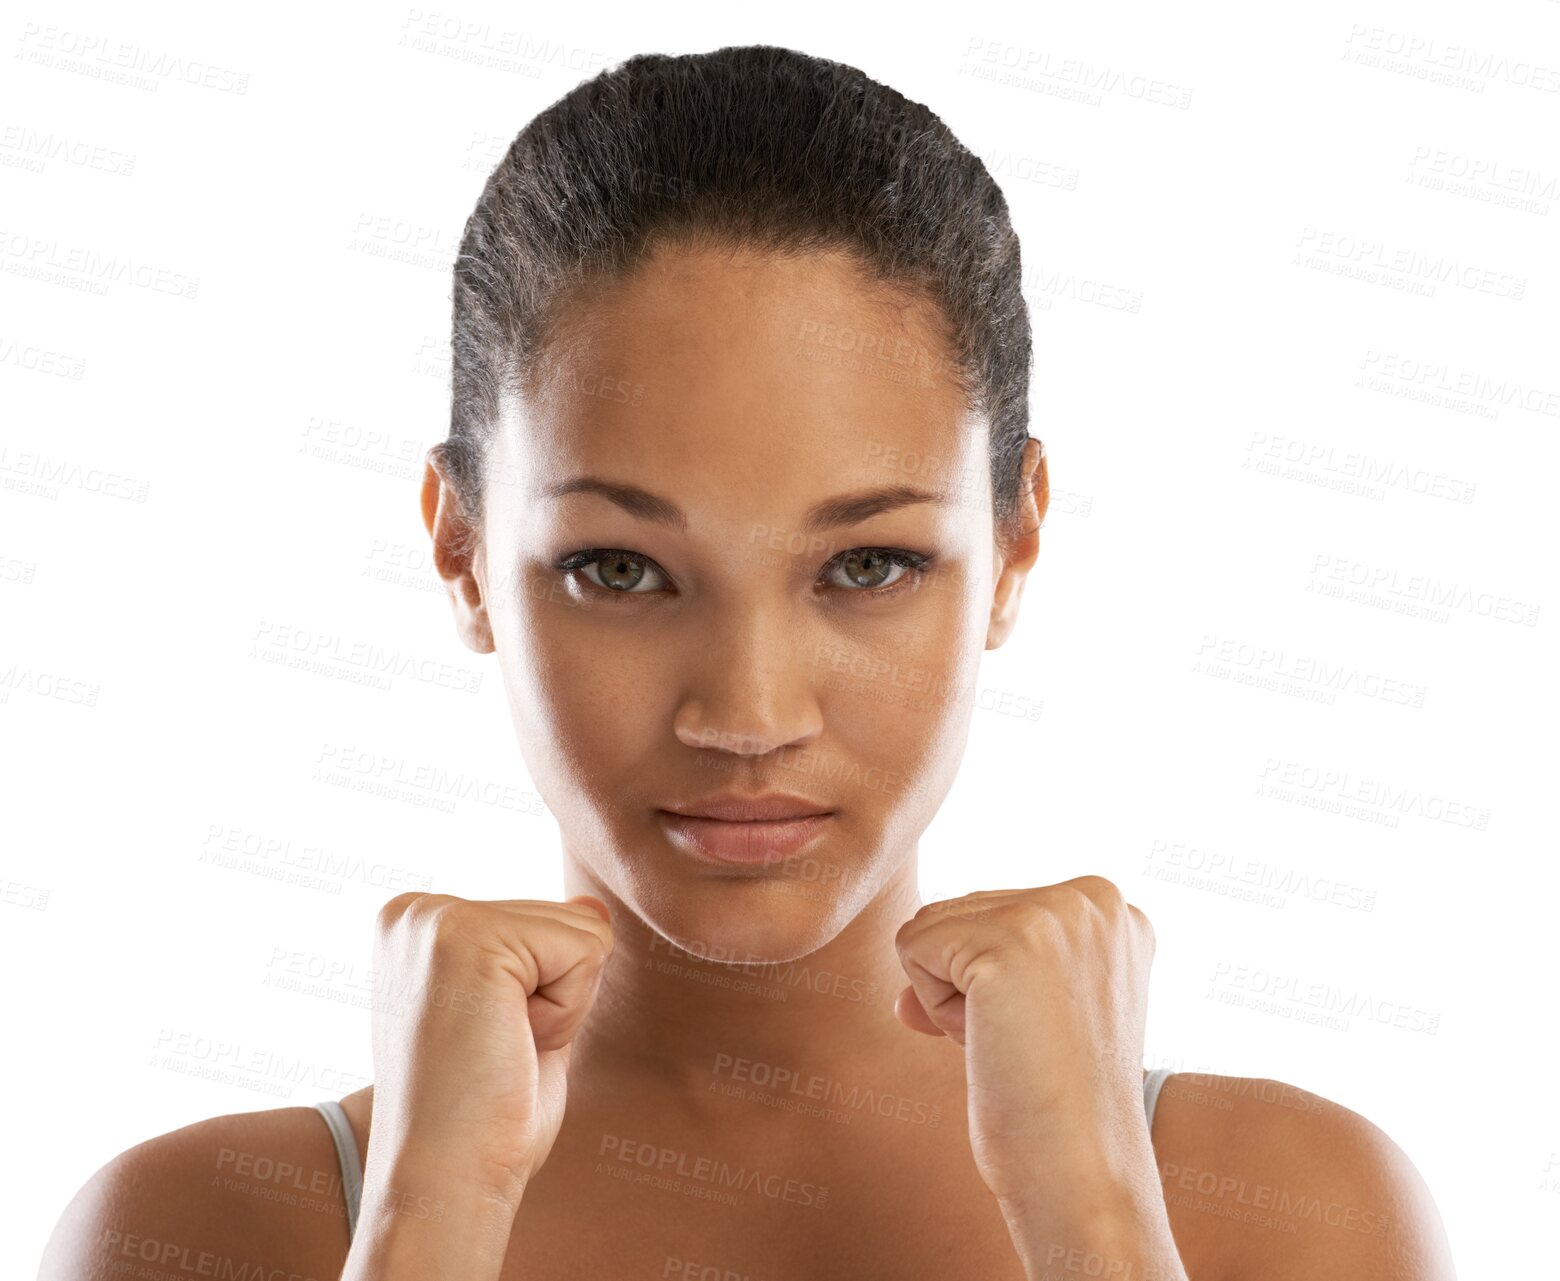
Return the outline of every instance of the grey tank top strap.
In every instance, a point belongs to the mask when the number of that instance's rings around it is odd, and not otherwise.
[[[331,1131],[341,1165],[343,1189],[346,1202],[349,1240],[354,1233],[360,1210],[363,1176],[357,1145],[344,1111],[335,1100],[327,1100],[314,1105],[323,1115]],[[1145,1077],[1143,1091],[1146,1116],[1151,1131],[1158,1096],[1165,1081],[1175,1072],[1171,1067],[1151,1070]]]
[[[1143,1086],[1145,1109],[1150,1130],[1152,1131],[1153,1120],[1158,1097],[1165,1082],[1176,1071],[1171,1068],[1160,1068],[1148,1072]]]
[[[340,1163],[346,1210],[349,1242],[354,1234],[359,1215],[363,1183],[363,1173],[356,1141],[345,1113],[337,1100],[315,1102],[314,1107],[320,1111],[330,1129]]]

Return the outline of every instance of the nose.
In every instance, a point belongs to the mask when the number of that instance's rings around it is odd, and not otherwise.
[[[679,699],[673,725],[679,741],[690,747],[714,749],[742,756],[762,757],[782,747],[800,747],[815,741],[822,731],[822,713],[814,693],[806,630],[792,612],[781,605],[774,607],[757,606],[721,620],[700,633],[684,695]]]

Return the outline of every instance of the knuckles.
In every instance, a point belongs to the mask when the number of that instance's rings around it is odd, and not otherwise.
[[[1126,906],[1126,899],[1117,885],[1103,876],[1087,875],[1060,884],[1057,888],[1071,888],[1075,894],[1106,915],[1111,916],[1120,914]]]
[[[384,934],[395,928],[412,909],[420,899],[427,897],[424,891],[406,891],[386,901],[380,908],[376,917],[376,928],[379,933]]]
[[[901,948],[911,935],[934,920],[951,917],[978,923],[988,923],[1031,944],[1050,947],[1084,933],[1112,936],[1125,932],[1138,936],[1152,952],[1155,936],[1147,915],[1128,901],[1119,886],[1104,876],[1090,874],[1054,884],[1010,892],[1005,895],[974,895],[925,904],[900,928],[895,941]]]
[[[445,958],[471,938],[473,916],[482,910],[480,904],[454,896],[417,891],[409,891],[393,897],[380,908],[376,921],[381,939],[397,939],[396,947],[411,946],[416,951],[426,951],[436,958]]]

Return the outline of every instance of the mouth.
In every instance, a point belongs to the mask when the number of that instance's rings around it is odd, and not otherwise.
[[[798,812],[775,817],[737,819],[659,809],[657,816],[673,843],[696,857],[720,863],[761,864],[781,861],[792,856],[822,837],[835,816],[835,811],[819,811],[814,807],[792,804],[790,808]]]

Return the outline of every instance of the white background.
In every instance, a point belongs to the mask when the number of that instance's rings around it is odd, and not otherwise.
[[[416,502],[419,458],[446,431],[450,264],[484,177],[525,122],[581,80],[634,53],[774,42],[854,64],[936,110],[1003,184],[1021,238],[1036,341],[1031,431],[1047,443],[1054,501],[1018,635],[985,661],[966,768],[923,844],[924,898],[1105,874],[1150,915],[1158,934],[1146,1064],[1291,1081],[1364,1113],[1404,1147],[1434,1190],[1464,1276],[1515,1276],[1550,1258],[1560,1179],[1553,992],[1556,438],[1559,431],[1560,5],[1071,6],[1047,11],[818,5],[783,16],[683,15],[664,7],[459,4],[442,9],[284,4],[253,11],[33,4],[5,17],[0,154],[0,788],[0,962],[11,1052],[5,1056],[7,1272],[30,1275],[59,1211],[95,1168],[132,1144],[207,1116],[336,1098],[372,1078],[364,991],[374,909],[405,887],[484,897],[562,897],[556,827],[524,777],[493,660],[462,649],[428,566]],[[450,662],[475,694],[408,675],[376,689],[350,661],[317,673],[264,660],[264,638]],[[328,782],[321,759],[364,781],[402,779],[383,795]]]

